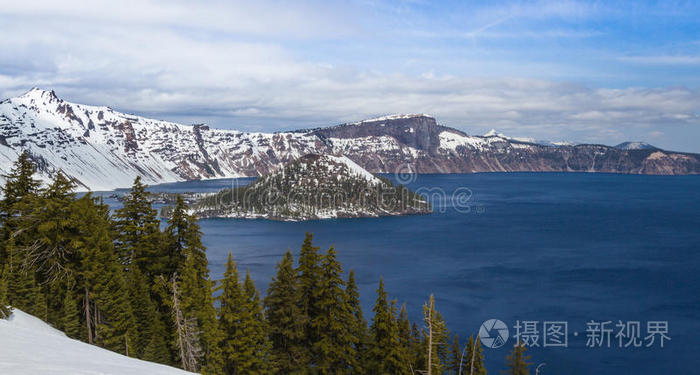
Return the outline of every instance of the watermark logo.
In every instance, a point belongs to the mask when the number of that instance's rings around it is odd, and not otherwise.
[[[479,338],[482,344],[486,347],[495,349],[504,345],[507,341],[509,337],[509,331],[507,325],[503,321],[496,319],[489,319],[482,324],[479,330]]]
[[[642,321],[629,321],[617,320],[617,322],[611,320],[603,321],[591,320],[585,323],[585,348],[629,348],[652,347],[664,348],[667,342],[671,340],[668,321],[647,321],[645,326]],[[512,326],[514,342],[526,347],[569,347],[569,321],[516,320],[516,324]],[[482,324],[479,330],[479,338],[485,347],[495,349],[505,345],[509,338],[509,328],[503,321],[496,319],[489,319]],[[580,334],[579,330],[574,330],[573,337],[578,338]]]
[[[394,174],[395,178],[398,183],[403,185],[407,185],[416,181],[418,176],[415,168],[410,163],[406,163],[401,165],[396,169]]]

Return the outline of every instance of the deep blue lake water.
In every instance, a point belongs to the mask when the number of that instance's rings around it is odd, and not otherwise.
[[[259,288],[266,289],[275,267],[288,247],[297,255],[306,231],[313,232],[315,243],[325,249],[334,244],[345,269],[353,268],[357,275],[366,318],[370,319],[378,281],[383,276],[389,295],[407,306],[412,320],[420,321],[422,305],[432,292],[451,332],[464,338],[477,333],[482,322],[495,317],[509,325],[511,339],[499,349],[483,348],[489,374],[497,374],[503,369],[507,352],[512,348],[516,321],[538,321],[539,347],[529,349],[534,364],[545,362],[541,374],[700,374],[700,230],[700,176],[641,176],[602,174],[521,173],[459,175],[419,175],[410,188],[442,188],[448,195],[469,188],[472,195],[457,211],[450,202],[432,197],[436,213],[420,216],[292,222],[236,219],[209,219],[201,221],[213,278],[221,277],[228,252],[232,252],[241,269],[249,269]],[[660,349],[658,335],[653,347],[619,347],[615,324],[619,321],[640,321],[642,342],[647,334],[647,321],[668,322],[668,340]],[[568,321],[568,347],[543,347],[543,321]],[[612,321],[611,347],[587,347],[586,325],[590,322]],[[153,190],[174,191],[214,191],[231,185],[231,179],[158,185]]]

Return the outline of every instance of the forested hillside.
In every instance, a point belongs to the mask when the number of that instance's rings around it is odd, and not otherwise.
[[[307,232],[296,263],[290,250],[282,257],[264,299],[247,272],[240,271],[230,253],[223,279],[215,279],[210,275],[201,232],[195,217],[187,214],[184,200],[178,199],[163,230],[140,179],[136,179],[121,208],[112,213],[100,198],[89,194],[79,197],[73,191],[74,183],[59,172],[49,186],[42,186],[33,178],[34,168],[27,154],[22,154],[9,175],[0,202],[0,317],[7,318],[15,307],[40,318],[70,337],[125,355],[207,374],[346,374],[413,374],[431,369],[432,374],[459,373],[461,359],[462,373],[473,370],[475,374],[485,374],[481,345],[470,338],[466,349],[456,336],[450,334],[431,296],[423,307],[424,321],[409,322],[406,307],[388,296],[380,279],[370,321],[365,320],[353,270],[345,273],[333,247],[322,253],[312,242],[312,235]]]
[[[278,220],[304,220],[330,218],[371,217],[417,214],[427,214],[431,212],[430,204],[420,195],[401,185],[395,185],[388,179],[373,175],[346,157],[328,155],[308,154],[272,173],[264,175],[248,185],[230,189],[225,189],[215,194],[203,196],[194,202],[190,209],[200,217],[227,217],[264,218]],[[169,208],[162,213],[169,215]]]

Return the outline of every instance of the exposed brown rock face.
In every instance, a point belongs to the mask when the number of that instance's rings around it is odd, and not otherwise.
[[[418,173],[455,173],[527,171],[534,172],[599,172],[637,174],[700,174],[700,155],[663,151],[654,149],[624,150],[602,145],[549,146],[515,141],[495,136],[491,137],[468,136],[461,131],[437,125],[433,118],[424,116],[414,117],[358,123],[314,130],[313,133],[324,139],[333,151],[341,152],[372,172],[391,173],[408,166]],[[452,147],[444,138],[454,138],[458,140]]]

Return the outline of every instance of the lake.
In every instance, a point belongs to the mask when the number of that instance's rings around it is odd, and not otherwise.
[[[221,277],[228,252],[232,252],[241,269],[249,269],[259,288],[265,290],[283,253],[289,248],[297,255],[306,231],[314,233],[314,242],[324,250],[334,245],[346,270],[353,268],[357,275],[365,316],[370,319],[378,281],[383,276],[389,296],[407,304],[411,320],[420,321],[423,302],[434,292],[437,309],[442,313],[451,331],[463,339],[477,332],[484,321],[498,318],[508,326],[510,338],[500,349],[483,348],[489,374],[497,374],[503,369],[507,352],[513,347],[516,322],[531,321],[539,332],[529,338],[540,345],[529,350],[534,364],[545,363],[541,374],[623,374],[698,373],[700,344],[700,279],[700,176],[646,176],[603,174],[524,173],[493,173],[460,175],[419,175],[407,185],[412,188],[433,188],[431,198],[436,212],[431,215],[299,222],[234,219],[212,219],[200,220],[213,278]],[[151,188],[160,191],[214,191],[231,185],[233,180],[212,180],[159,185]],[[543,322],[567,322],[567,346],[543,346]],[[588,347],[587,323],[599,323],[611,320],[610,347]],[[642,346],[619,347],[617,321],[633,328],[639,322]],[[658,334],[652,346],[646,348],[647,324],[668,324],[668,338],[661,349]],[[241,179],[235,183],[247,183],[253,179]],[[439,198],[440,188],[448,199]],[[463,195],[449,200],[455,192]]]

